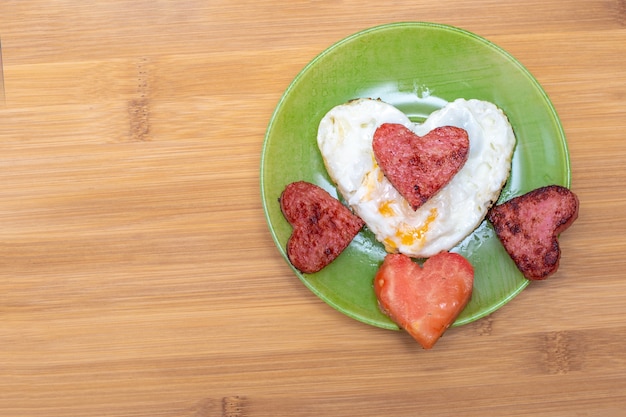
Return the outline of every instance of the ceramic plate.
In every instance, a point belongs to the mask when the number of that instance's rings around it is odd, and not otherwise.
[[[281,214],[278,198],[288,182],[303,180],[319,185],[338,198],[337,192],[325,169],[316,141],[318,122],[333,107],[359,97],[379,98],[399,108],[415,122],[420,122],[446,102],[459,98],[473,98],[493,102],[507,114],[517,138],[510,177],[500,197],[502,201],[544,185],[555,184],[570,187],[569,157],[565,137],[557,115],[546,94],[533,76],[509,54],[489,41],[461,29],[437,24],[412,22],[383,25],[360,32],[337,43],[319,55],[298,74],[279,101],[268,127],[261,158],[261,192],[267,222],[279,251],[288,262],[285,250],[292,229]],[[385,255],[384,249],[365,227],[336,261],[318,273],[303,274],[294,269],[295,274],[311,291],[331,306],[354,319],[382,328],[397,329],[396,325],[379,311],[372,285],[374,275]],[[521,292],[528,283],[519,272],[497,239],[490,224],[485,220],[474,232],[452,250],[466,256],[475,268],[475,284],[471,301],[455,322],[455,326],[468,323],[492,313]]]

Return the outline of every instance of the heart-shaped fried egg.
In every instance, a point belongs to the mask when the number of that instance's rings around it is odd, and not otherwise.
[[[484,219],[488,210],[497,199],[510,173],[515,137],[506,115],[492,103],[486,101],[458,99],[433,112],[423,124],[413,124],[406,115],[396,108],[379,100],[357,99],[331,109],[320,122],[317,140],[327,170],[342,196],[390,253],[400,252],[413,257],[424,258],[452,248],[473,231]],[[384,123],[402,124],[420,136],[424,136],[434,128],[444,126],[455,126],[467,131],[470,144],[469,156],[464,165],[448,184],[415,211],[387,179],[377,163],[372,148],[373,133]]]

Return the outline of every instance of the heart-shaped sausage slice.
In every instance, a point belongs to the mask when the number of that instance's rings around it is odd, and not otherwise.
[[[293,227],[293,231],[288,241],[287,248],[287,254],[292,265],[303,273],[312,273],[317,272],[333,261],[349,244],[363,226],[364,222],[322,188],[307,182],[299,181],[287,185],[280,197],[280,206],[284,216]]]
[[[374,279],[374,287],[381,311],[409,333],[425,349],[430,349],[454,321],[467,304],[472,294],[474,275],[473,267],[464,257],[455,253],[441,252],[425,261],[422,268],[405,254],[390,254],[386,256]]]
[[[551,185],[536,189],[525,194],[514,198],[500,205],[492,207],[488,213],[487,218],[493,225],[497,235],[507,252],[527,279],[534,280],[540,280],[545,279],[557,271],[559,264],[561,253],[558,241],[558,235],[569,227],[577,219],[579,203],[577,196],[567,188],[555,185]]]
[[[462,167],[467,160],[469,152],[469,140],[467,132],[463,129],[451,126],[446,126],[435,128],[424,136],[419,136],[401,124],[385,123],[376,130],[373,139],[372,146],[376,160],[387,179],[409,203],[414,210],[418,208],[447,184]]]

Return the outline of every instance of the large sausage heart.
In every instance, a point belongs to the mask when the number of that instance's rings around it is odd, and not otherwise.
[[[386,123],[378,127],[374,134],[372,145],[373,151],[377,162],[385,176],[401,195],[406,199],[414,210],[418,208],[445,186],[463,166],[467,160],[469,153],[469,140],[467,132],[463,129],[451,126],[438,127],[423,136],[419,136],[401,124]]]

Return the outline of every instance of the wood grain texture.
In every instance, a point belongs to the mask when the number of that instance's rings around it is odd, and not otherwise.
[[[626,278],[626,208],[624,131],[626,126],[626,4],[623,0],[419,1],[374,2],[366,0],[326,1],[70,1],[10,0],[0,3],[1,70],[5,82],[0,113],[0,415],[13,417],[92,416],[418,416],[620,416],[626,403]],[[422,351],[407,335],[366,326],[342,315],[321,302],[298,281],[278,253],[265,224],[259,189],[259,162],[265,130],[278,100],[295,75],[323,49],[360,29],[396,21],[431,21],[463,27],[496,43],[520,60],[545,88],[562,120],[571,153],[572,187],[581,200],[580,218],[562,237],[563,256],[559,273],[547,281],[534,283],[503,308],[483,320],[450,330],[432,351]]]

